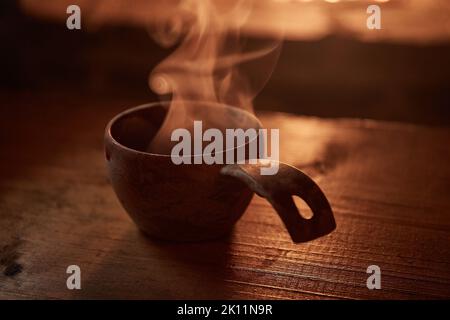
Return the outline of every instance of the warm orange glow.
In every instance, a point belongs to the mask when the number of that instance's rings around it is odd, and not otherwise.
[[[281,41],[281,35],[272,40],[264,41],[263,45],[251,50],[246,49],[240,44],[241,30],[253,14],[254,7],[256,2],[252,1],[235,0],[226,2],[202,1],[188,0],[181,2],[180,6],[173,10],[172,17],[169,22],[181,26],[178,30],[181,43],[174,52],[153,70],[149,80],[150,86],[156,93],[172,94],[172,104],[162,126],[149,147],[152,152],[167,152],[167,142],[172,131],[177,128],[188,128],[195,117],[191,112],[184,108],[184,102],[188,100],[216,102],[242,108],[252,112],[252,100],[265,84],[271,73],[279,52]],[[241,69],[241,65],[264,58],[264,64],[259,65],[250,82]],[[159,34],[158,39],[164,39],[163,35]],[[173,38],[173,32],[168,35]]]
[[[446,40],[450,38],[450,30],[449,25],[450,1],[397,0],[258,0],[256,1],[241,1],[254,4],[251,16],[243,16],[247,21],[240,29],[242,33],[260,36],[275,36],[283,32],[286,39],[294,40],[317,39],[330,34],[338,33],[369,40],[383,40],[425,42]],[[109,1],[105,0],[97,0],[94,7],[89,0],[80,0],[76,2],[83,8],[84,20],[87,29],[96,28],[100,25],[124,23],[152,28],[173,19],[179,0],[153,1],[133,1],[133,6],[126,0]],[[20,0],[21,5],[28,14],[55,19],[66,19],[65,8],[73,2],[69,0],[50,1]],[[367,14],[366,10],[367,6],[375,3],[383,5],[383,25],[390,27],[374,32],[366,27]],[[235,1],[221,0],[197,1],[220,7],[221,13],[224,6],[232,6]],[[186,11],[194,9],[191,5]]]

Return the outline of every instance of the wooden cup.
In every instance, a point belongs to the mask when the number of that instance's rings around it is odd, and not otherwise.
[[[325,196],[318,186],[307,176],[297,169],[283,163],[279,163],[279,172],[272,176],[261,176],[259,169],[264,164],[185,164],[175,165],[169,154],[158,154],[145,151],[162,124],[169,108],[169,102],[157,102],[136,107],[121,113],[112,119],[106,127],[105,136],[105,151],[110,179],[115,192],[122,205],[139,228],[149,235],[163,239],[182,241],[195,241],[217,238],[229,233],[238,219],[242,216],[255,192],[269,201],[280,216],[293,240],[297,242],[308,241],[329,233],[336,227],[331,208]],[[240,109],[218,104],[199,102],[185,102],[192,107],[199,108],[200,118],[207,108],[214,118],[208,121],[213,126],[219,123],[227,123],[227,119],[237,119],[241,129],[261,129],[261,124],[255,116]],[[298,195],[310,206],[314,214],[312,218],[307,220],[301,217],[292,199],[292,195]]]

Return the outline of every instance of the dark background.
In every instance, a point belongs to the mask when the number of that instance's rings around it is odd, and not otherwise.
[[[286,41],[277,66],[268,84],[255,101],[256,110],[272,110],[324,117],[357,117],[408,122],[433,125],[448,125],[450,121],[450,42],[427,45],[384,43],[364,43],[352,38],[333,36],[314,41],[296,42]],[[106,97],[110,99],[131,99],[144,102],[157,99],[148,87],[148,75],[155,65],[171,52],[155,44],[144,29],[127,27],[102,27],[97,32],[68,31],[64,23],[40,20],[23,14],[14,0],[0,2],[0,34],[2,45],[0,53],[0,93],[3,97],[4,107],[13,107],[12,100],[19,99],[25,95],[37,95],[41,97],[48,95],[96,97]]]

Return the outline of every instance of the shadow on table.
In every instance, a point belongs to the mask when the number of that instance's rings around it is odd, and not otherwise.
[[[229,260],[229,237],[207,242],[183,243],[156,240],[137,230],[132,223],[120,239],[116,239],[119,245],[105,252],[104,256],[87,275],[83,277],[85,285],[81,293],[83,298],[130,299],[228,299],[233,295],[226,283]],[[73,292],[73,298],[80,298],[80,292]]]

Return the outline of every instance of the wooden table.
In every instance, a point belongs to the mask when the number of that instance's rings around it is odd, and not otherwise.
[[[332,298],[355,299],[389,299],[450,298],[450,156],[449,147],[450,129],[347,119],[330,120],[301,117],[278,113],[259,114],[266,126],[280,128],[282,160],[302,168],[318,182],[332,203],[338,227],[332,234],[309,243],[297,244],[292,243],[279,218],[265,200],[255,196],[245,215],[238,223],[229,238],[213,242],[185,244],[154,241],[139,232],[119,204],[108,181],[106,174],[102,144],[104,125],[116,113],[138,101],[105,101],[76,94],[69,99],[64,96],[28,95],[1,97],[4,104],[0,124],[0,298],[198,298],[303,299]],[[82,290],[66,289],[66,267],[74,264],[81,267]],[[367,267],[374,264],[381,268],[382,290],[370,290],[366,288]]]

